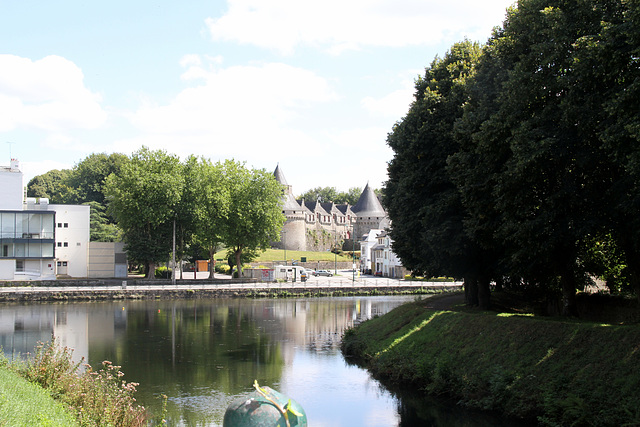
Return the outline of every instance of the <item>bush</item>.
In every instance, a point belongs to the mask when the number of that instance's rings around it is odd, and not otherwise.
[[[155,278],[162,279],[167,279],[171,278],[171,269],[168,268],[164,266],[156,268],[155,273]]]
[[[222,274],[229,274],[230,269],[229,265],[225,264],[216,264],[215,267],[215,272]]]

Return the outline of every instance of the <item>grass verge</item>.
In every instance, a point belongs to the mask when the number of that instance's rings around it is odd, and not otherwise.
[[[102,369],[95,371],[88,365],[82,365],[72,360],[72,350],[60,347],[55,341],[51,343],[40,343],[36,348],[33,356],[25,360],[19,360],[9,363],[3,358],[2,363],[2,371],[23,378],[34,390],[38,390],[53,399],[75,419],[75,423],[68,423],[63,425],[135,427],[147,425],[145,409],[137,404],[133,395],[138,384],[123,382],[120,367],[105,361]],[[39,410],[29,412],[32,420],[40,416]],[[32,406],[27,399],[23,410],[28,413]],[[10,386],[0,377],[0,387]],[[39,424],[25,424],[28,425],[50,425],[43,421]],[[11,426],[21,424],[7,423]],[[0,401],[0,406],[5,402]],[[11,376],[5,378],[11,380]]]
[[[73,415],[68,412],[63,405],[57,402],[43,389],[35,384],[31,383],[5,367],[0,367],[0,426],[14,427],[29,426],[73,427],[78,425]]]
[[[357,358],[379,377],[398,384],[411,384],[430,394],[449,396],[467,407],[500,411],[506,415],[524,418],[536,418],[543,425],[605,426],[640,425],[640,395],[636,392],[640,381],[640,325],[615,326],[606,324],[537,318],[530,316],[426,310],[423,302],[415,302],[398,308],[384,316],[370,320],[346,332],[342,344],[344,353]]]

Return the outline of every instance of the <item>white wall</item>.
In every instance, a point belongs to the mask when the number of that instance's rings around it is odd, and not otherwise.
[[[88,249],[90,237],[90,207],[86,205],[49,205],[49,209],[53,209],[56,213],[55,226],[55,254],[58,261],[67,263],[67,275],[74,277],[88,277],[88,271],[87,267],[88,261]],[[57,273],[60,274],[60,268]]]
[[[0,280],[14,280],[15,264],[15,259],[0,259]]]
[[[15,161],[11,163],[13,167],[0,166],[0,209],[5,210],[22,210],[24,193],[23,184],[23,175],[19,168],[19,164]]]

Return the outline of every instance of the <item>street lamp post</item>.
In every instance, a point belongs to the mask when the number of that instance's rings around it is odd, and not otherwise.
[[[335,219],[334,220],[334,243],[333,247],[334,255],[334,274],[337,275],[337,233]]]
[[[289,265],[287,263],[286,246],[286,231],[282,230],[283,240],[284,257],[285,265]]]

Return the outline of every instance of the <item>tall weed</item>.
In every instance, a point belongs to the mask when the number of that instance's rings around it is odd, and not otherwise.
[[[23,362],[12,364],[13,369],[29,381],[36,383],[48,390],[54,398],[61,402],[75,415],[82,426],[111,426],[134,427],[146,425],[145,408],[137,404],[134,395],[138,384],[121,380],[124,375],[117,366],[108,361],[104,361],[100,370],[94,371],[91,365],[74,362],[72,358],[73,351],[67,347],[60,347],[54,339],[52,342],[40,343],[36,346],[34,355]]]

